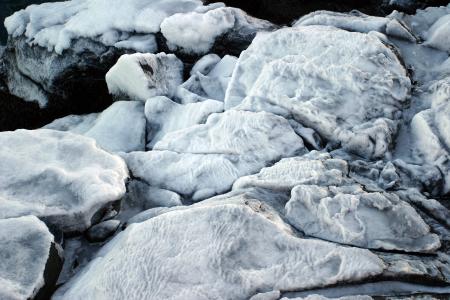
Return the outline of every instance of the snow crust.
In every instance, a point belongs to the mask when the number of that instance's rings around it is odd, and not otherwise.
[[[154,54],[148,54],[137,53],[122,55],[114,66],[110,69],[106,75],[106,81],[110,93],[119,100],[127,99],[145,101],[151,97],[160,96],[166,96],[170,97],[174,94],[176,87],[182,83],[183,75],[183,63],[175,55],[162,53]]]
[[[22,299],[32,299],[36,294],[44,285],[44,272],[54,238],[44,223],[34,216],[24,216],[24,217],[5,219],[0,219],[0,298],[5,300]]]
[[[285,157],[293,156],[297,153],[304,150],[302,139],[296,135],[286,120],[273,114],[262,112],[258,113],[241,111],[228,111],[221,114],[212,114],[205,124],[196,125],[166,134],[153,148],[158,151],[142,152],[134,152],[123,155],[133,175],[145,181],[151,185],[176,192],[183,195],[192,196],[194,200],[204,199],[228,190],[237,178],[257,172],[269,163]]]
[[[202,102],[184,104],[179,104],[166,97],[155,97],[147,100],[145,106],[145,115],[147,120],[148,132],[148,146],[150,149],[168,133],[187,128],[194,125],[205,123],[210,114],[223,112],[223,102],[212,100],[206,100]]]
[[[132,225],[102,249],[94,260],[74,279],[56,294],[55,299],[120,299],[124,297],[131,299],[248,299],[258,291],[287,290],[294,290],[325,286],[344,281],[364,279],[382,272],[385,266],[375,255],[366,250],[353,248],[346,248],[322,241],[299,239],[285,229],[285,225],[280,221],[245,205],[227,204],[199,207],[165,213],[142,223]]]
[[[196,0],[133,0],[129,1],[115,0],[74,0],[56,3],[46,3],[39,5],[32,5],[23,10],[17,12],[5,20],[5,26],[10,36],[17,37],[23,35],[28,39],[30,43],[38,45],[60,54],[65,50],[71,47],[74,39],[87,38],[97,41],[108,46],[118,45],[123,48],[125,43],[129,43],[126,46],[137,51],[142,50],[142,42],[136,47],[134,35],[151,34],[159,32],[162,21],[167,17],[177,13],[196,11],[201,12],[217,6],[206,7],[202,5],[202,1]],[[145,50],[152,50],[153,45],[145,48]],[[149,43],[154,40],[153,36],[149,38]]]
[[[144,111],[144,103],[140,101],[119,101],[114,103],[108,108],[100,114],[92,114],[81,116],[73,115],[59,119],[43,127],[43,128],[64,131],[68,131],[86,136],[94,139],[98,146],[110,152],[120,152],[145,151],[146,121]]]
[[[306,127],[312,128],[329,141],[341,144],[343,148],[368,158],[382,157],[391,146],[403,106],[408,98],[411,82],[397,55],[375,35],[350,32],[326,26],[300,26],[295,28],[285,28],[271,33],[259,34],[248,49],[241,54],[225,98],[225,107],[242,110],[261,111],[269,111],[295,120]]]
[[[237,34],[254,34],[259,31],[268,30],[274,27],[270,22],[254,18],[249,16],[243,11],[239,9],[230,7],[220,7],[204,12],[188,12],[175,14],[166,18],[161,24],[161,32],[166,39],[169,47],[172,51],[180,50],[185,53],[204,54],[210,51],[215,41],[223,35],[233,30]]]
[[[22,130],[0,133],[0,142],[2,146],[0,150],[0,219],[30,215],[35,215],[41,218],[47,223],[52,225],[65,232],[75,232],[82,231],[91,225],[91,220],[95,213],[107,205],[121,198],[125,193],[125,181],[128,176],[127,168],[123,160],[97,147],[94,140],[70,133],[44,129],[30,131]]]

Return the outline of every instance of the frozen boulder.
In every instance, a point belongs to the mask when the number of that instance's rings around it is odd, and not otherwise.
[[[37,218],[33,216],[24,216],[24,217],[5,219],[0,219],[0,289],[0,298],[6,300],[11,299],[49,299],[53,291],[57,279],[62,267],[62,260],[54,242],[54,237],[49,231],[45,224]]]
[[[107,109],[100,114],[92,114],[81,116],[72,115],[56,120],[42,128],[63,131],[68,131],[86,136],[94,139],[101,148],[111,152],[120,152],[145,151],[146,120],[144,113],[144,104],[140,101],[119,101],[114,103]]]
[[[54,299],[87,299],[96,298],[121,299],[125,296],[130,299],[248,299],[258,292],[278,290],[283,291],[299,290],[330,285],[346,281],[356,281],[366,279],[381,273],[385,266],[378,257],[366,250],[339,246],[326,242],[296,237],[282,221],[272,218],[271,213],[254,210],[251,206],[231,204],[199,207],[169,212],[139,224],[133,224],[107,244],[81,273],[55,293]]]
[[[313,129],[326,140],[340,145],[347,150],[368,158],[382,157],[390,148],[405,104],[411,88],[411,82],[404,67],[394,51],[375,35],[344,31],[336,28],[323,26],[301,26],[294,28],[286,28],[271,33],[259,34],[248,49],[241,54],[225,97],[225,108],[256,111],[267,111],[293,119],[306,127]]]
[[[31,131],[21,130],[0,133],[0,197],[0,219],[31,215],[36,215],[48,224],[66,232],[81,232],[90,227],[91,223],[96,220],[103,209],[107,206],[120,199],[125,193],[125,181],[129,175],[124,160],[97,147],[93,139],[69,133],[43,129]]]
[[[374,299],[370,296],[362,295],[346,296],[337,298],[331,298],[320,295],[314,295],[316,294],[312,295],[309,295],[305,297],[287,298],[281,298],[281,300],[372,300]]]
[[[450,126],[450,76],[432,85],[429,96],[432,100],[432,104],[430,109],[424,110],[415,115],[411,122],[411,130],[414,149],[416,154],[425,163],[436,166],[440,169],[445,179],[445,183],[441,193],[445,194],[450,192]]]
[[[316,11],[300,18],[293,26],[306,26],[317,25],[332,26],[349,31],[368,33],[371,31],[375,31],[398,38],[407,40],[412,42],[416,42],[416,38],[406,24],[402,22],[400,18],[398,20],[395,13],[385,17],[370,16],[357,11],[353,11],[349,13],[342,13],[327,11]]]
[[[171,97],[175,92],[178,85],[182,84],[183,74],[183,64],[175,55],[162,53],[154,54],[147,54],[138,53],[134,54],[126,55],[121,56],[115,65],[110,69],[106,75],[106,81],[109,91],[116,100],[127,99],[145,101],[151,97],[160,96],[166,96]]]
[[[166,134],[153,148],[158,151],[142,152],[135,152],[124,155],[125,160],[134,176],[154,186],[173,191],[186,196],[192,196],[194,200],[201,200],[226,191],[231,188],[234,181],[240,177],[257,172],[268,164],[284,157],[289,157],[304,151],[302,139],[296,134],[285,119],[269,113],[262,112],[258,113],[241,111],[228,111],[224,113],[211,115],[205,124],[196,125]]]
[[[235,66],[237,61],[236,57],[228,55],[224,56],[221,60],[213,64],[208,65],[208,59],[214,60],[214,56],[210,57],[208,54],[198,62],[193,68],[191,72],[191,77],[185,82],[177,88],[176,97],[181,103],[190,103],[204,101],[208,99],[212,99],[220,101],[224,101],[226,91],[228,87]]]
[[[166,97],[155,97],[147,100],[145,106],[145,114],[147,121],[148,133],[147,137],[148,141],[148,147],[151,148],[168,133],[187,128],[194,125],[205,123],[210,114],[223,112],[223,102],[212,100],[208,100],[201,102],[185,104],[179,104]]]
[[[398,198],[395,194],[387,193],[367,193],[359,185],[336,187],[330,186],[326,187],[301,185],[293,188],[291,199],[286,205],[286,215],[290,223],[310,236],[319,237],[331,241],[372,249],[399,250],[411,252],[433,252],[441,246],[438,235],[430,233],[430,228],[410,205]]]
[[[220,7],[204,12],[194,12],[178,13],[166,18],[161,24],[161,32],[165,39],[170,50],[175,51],[180,51],[188,54],[201,55],[210,52],[215,46],[216,48],[225,47],[229,51],[235,51],[244,50],[250,43],[258,31],[272,30],[276,27],[270,22],[254,18],[248,15],[243,11],[239,9],[230,7]]]

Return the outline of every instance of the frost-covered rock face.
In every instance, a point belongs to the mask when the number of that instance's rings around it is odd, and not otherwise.
[[[81,116],[72,115],[56,120],[42,128],[63,131],[67,131],[93,138],[100,147],[111,152],[120,152],[145,151],[146,120],[144,113],[144,104],[140,101],[119,101],[114,103],[107,109],[100,114],[92,114]]]
[[[232,51],[243,50],[249,44],[258,31],[272,30],[276,27],[269,22],[257,19],[249,16],[242,10],[230,7],[222,7],[204,12],[191,12],[175,14],[165,19],[161,24],[161,32],[167,41],[167,46],[173,51],[180,51],[186,53],[199,55],[207,53],[215,46],[234,45]]]
[[[210,116],[205,124],[196,125],[191,127],[166,134],[153,148],[158,151],[142,152],[134,152],[124,156],[130,169],[134,176],[144,180],[151,185],[165,189],[171,190],[183,195],[190,196],[195,200],[200,200],[228,190],[237,178],[257,172],[266,165],[283,157],[293,156],[304,149],[302,139],[296,135],[286,120],[278,116],[264,112],[258,113],[239,111],[229,111],[222,114],[214,114]]]
[[[399,250],[415,252],[430,252],[440,248],[440,242],[438,236],[430,233],[430,228],[410,205],[400,200],[396,195],[387,193],[366,193],[360,186],[325,187],[300,185],[293,189],[291,199],[286,205],[286,215],[290,223],[307,234],[313,236],[336,242],[368,248],[390,250]]]
[[[6,219],[0,219],[0,298],[5,300],[10,299],[32,299],[38,295],[43,299],[49,297],[53,288],[62,265],[62,260],[56,250],[54,243],[54,238],[44,223],[34,216],[25,216],[25,217]],[[53,276],[49,277],[48,272],[52,272]]]
[[[411,131],[414,138],[414,146],[418,155],[422,158],[424,162],[438,167],[442,173],[445,179],[445,183],[442,193],[446,193],[450,192],[450,106],[450,76],[436,83],[431,87],[429,96],[432,100],[432,104],[430,109],[424,110],[415,115],[411,123]]]
[[[181,103],[191,103],[204,101],[210,99],[218,100],[223,102],[233,71],[237,61],[237,58],[233,56],[227,55],[220,59],[220,57],[214,54],[210,54],[201,58],[193,67],[191,71],[191,77],[184,83],[177,88],[176,97]]]
[[[187,128],[194,125],[205,123],[210,114],[223,112],[223,102],[212,100],[206,100],[202,102],[184,104],[179,104],[166,97],[155,97],[148,100],[145,105],[145,115],[147,120],[148,132],[148,147],[151,148],[164,137],[168,133]]]
[[[177,87],[182,83],[183,75],[183,63],[175,55],[162,53],[154,54],[147,54],[138,53],[134,54],[121,56],[115,65],[110,69],[106,75],[106,80],[109,91],[116,100],[127,99],[145,101],[151,97],[160,96],[166,96],[170,97],[174,94]]]
[[[295,120],[305,126],[315,130],[328,141],[339,143],[344,149],[369,158],[380,157],[384,155],[391,145],[401,114],[401,110],[407,99],[411,85],[410,79],[396,54],[375,35],[349,32],[331,27],[319,26],[302,26],[294,28],[287,28],[271,33],[258,35],[248,49],[241,54],[225,98],[225,108],[258,111],[269,111]]]
[[[87,268],[68,284],[57,292],[55,299],[145,299],[247,299],[261,291],[279,290],[284,291],[304,289],[329,285],[348,280],[359,280],[379,274],[384,270],[384,264],[377,257],[366,250],[353,248],[345,248],[322,241],[298,239],[282,221],[275,219],[268,213],[260,212],[244,205],[225,204],[221,205],[198,207],[166,213],[142,223],[132,225],[99,252],[97,256]]]
[[[22,216],[31,214],[39,217],[47,223],[65,232],[81,232],[90,226],[95,214],[113,202],[118,200],[125,194],[125,181],[128,176],[127,168],[123,160],[98,148],[93,139],[80,136],[69,133],[43,129],[32,131],[21,130],[0,133],[0,197],[0,219]]]

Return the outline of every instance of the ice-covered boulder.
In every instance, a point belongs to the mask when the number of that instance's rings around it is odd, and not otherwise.
[[[445,179],[445,184],[442,193],[445,194],[450,192],[450,102],[450,76],[431,86],[429,96],[432,101],[431,109],[424,110],[415,115],[411,122],[411,130],[413,141],[413,145],[417,155],[426,163],[438,167],[442,173]]]
[[[406,24],[402,22],[400,18],[398,20],[395,13],[385,17],[370,16],[359,12],[360,11],[353,11],[349,13],[341,13],[329,11],[317,11],[304,16],[294,23],[293,27],[300,26],[305,26],[318,25],[333,26],[345,30],[364,33],[368,33],[371,31],[377,31],[387,35],[406,40],[416,42],[416,38]]]
[[[320,295],[314,295],[316,294],[312,295],[309,295],[305,297],[287,298],[281,298],[281,300],[372,300],[374,299],[370,296],[364,295],[346,296],[337,298],[331,298]]]
[[[186,196],[192,196],[194,200],[201,200],[228,190],[237,178],[257,172],[268,164],[284,157],[290,157],[304,150],[302,139],[296,134],[285,119],[269,113],[263,112],[258,113],[241,111],[228,111],[224,113],[211,115],[205,124],[196,125],[166,134],[153,148],[158,151],[142,152],[135,152],[124,155],[130,169],[134,176],[141,179],[154,186],[173,191]]]
[[[352,32],[325,26],[301,26],[294,28],[286,28],[271,33],[259,34],[248,49],[241,54],[225,97],[225,108],[256,111],[269,111],[295,120],[306,127],[314,129],[326,140],[339,144],[345,149],[368,158],[382,157],[391,146],[402,111],[408,97],[411,86],[411,82],[404,67],[394,51],[375,35]]]
[[[175,55],[162,53],[155,54],[145,53],[147,54],[138,53],[122,55],[114,66],[110,69],[106,75],[106,81],[109,91],[115,99],[120,100],[127,99],[145,101],[151,97],[160,96],[173,96],[177,87],[182,83],[183,75],[183,64]]]
[[[179,104],[166,97],[155,97],[147,100],[145,106],[145,114],[147,121],[148,134],[147,136],[148,142],[148,147],[151,148],[167,134],[179,130],[184,129],[197,124],[205,123],[210,114],[223,112],[223,102],[212,100],[206,100],[202,102],[183,104]]]
[[[108,108],[100,114],[92,114],[80,116],[74,115],[69,116],[56,120],[42,128],[63,131],[67,131],[93,138],[100,147],[111,152],[120,152],[145,151],[146,120],[144,113],[144,103],[140,101],[119,101],[114,103]]]
[[[239,9],[230,7],[221,7],[203,12],[194,12],[178,13],[168,17],[161,23],[161,32],[165,39],[170,50],[175,51],[180,51],[184,53],[200,55],[210,52],[213,48],[227,47],[227,53],[238,53],[246,48],[259,30],[260,31],[272,30],[276,27],[270,22],[254,18],[248,15],[243,11]]]
[[[340,243],[348,244],[366,248],[390,250],[400,250],[412,252],[433,252],[441,246],[440,241],[437,235],[430,233],[430,228],[410,205],[398,198],[395,194],[385,193],[367,193],[358,185],[337,187],[331,186],[301,185],[293,188],[291,199],[286,205],[286,215],[290,223],[307,234],[313,236]]]
[[[185,82],[177,88],[176,97],[181,103],[192,103],[212,99],[220,101],[224,101],[226,91],[228,87],[235,66],[237,61],[237,58],[233,56],[227,55],[218,61],[215,61],[215,55],[206,55],[195,64],[191,71],[191,77]]]
[[[22,299],[49,299],[52,293],[62,266],[62,259],[58,250],[54,242],[54,237],[49,231],[45,224],[37,218],[33,216],[24,216],[24,217],[5,219],[0,219],[0,298],[5,300]]]
[[[85,299],[96,298],[119,299],[200,299],[247,299],[259,292],[276,290],[285,291],[299,290],[336,284],[336,283],[362,280],[381,273],[385,266],[378,257],[366,250],[339,246],[326,242],[296,237],[286,224],[269,212],[259,210],[250,206],[233,204],[218,204],[210,206],[198,206],[182,210],[177,210],[160,215],[142,223],[131,225],[105,246],[88,266],[72,280],[56,292],[54,299]]]
[[[30,214],[37,216],[47,223],[65,232],[80,232],[86,230],[100,216],[102,209],[121,198],[125,193],[125,181],[129,175],[124,160],[97,147],[93,139],[65,132],[43,129],[31,131],[21,130],[0,133],[0,197],[0,219],[16,217]]]

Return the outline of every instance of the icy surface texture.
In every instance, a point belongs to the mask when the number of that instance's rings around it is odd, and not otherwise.
[[[92,114],[81,116],[73,115],[59,119],[43,127],[43,128],[64,131],[68,131],[86,136],[94,139],[99,147],[111,152],[120,152],[145,151],[146,120],[144,113],[144,104],[140,101],[119,101],[114,103],[108,108],[100,114]]]
[[[260,212],[244,205],[225,204],[192,208],[166,213],[142,223],[132,225],[101,250],[89,266],[66,286],[58,291],[54,299],[120,299],[124,297],[131,299],[248,299],[259,291],[286,290],[295,290],[330,285],[346,280],[355,280],[367,278],[382,272],[385,266],[377,257],[366,250],[353,248],[346,248],[320,241],[299,239],[291,233],[283,222],[275,218],[269,213]]]
[[[0,143],[2,147],[0,151],[0,219],[22,216],[31,214],[40,217],[46,222],[66,232],[73,232],[82,231],[90,226],[93,216],[107,205],[121,198],[125,192],[125,180],[128,176],[126,165],[121,158],[113,155],[97,147],[94,140],[71,133],[42,129],[32,131],[22,130],[0,133]]]
[[[175,55],[162,53],[154,54],[145,54],[138,53],[134,54],[126,54],[120,57],[116,64],[110,69],[106,75],[106,81],[109,91],[117,100],[126,99],[146,101],[148,99],[155,96],[167,96],[171,97],[174,94],[176,87],[182,83],[183,68],[183,64]]]
[[[32,299],[44,285],[44,272],[54,238],[44,223],[34,216],[26,216],[24,217],[5,219],[0,219],[0,290],[0,298],[5,300],[22,299]]]
[[[405,70],[396,54],[375,35],[350,32],[330,27],[320,26],[301,26],[294,28],[287,28],[271,33],[259,34],[248,49],[240,56],[225,98],[225,107],[253,111],[268,111],[294,119],[306,127],[312,128],[329,141],[339,143],[347,150],[369,158],[380,157],[384,155],[391,145],[401,113],[401,109],[407,99],[411,84]]]
[[[224,113],[211,115],[205,123],[169,133],[154,145],[153,149],[159,151],[141,152],[134,152],[124,156],[130,169],[134,176],[143,180],[151,185],[176,192],[183,195],[192,196],[194,200],[200,200],[228,190],[237,178],[257,172],[266,165],[283,157],[293,156],[304,149],[302,139],[296,135],[286,120],[273,114],[262,112],[258,113],[239,111],[229,111]]]
[[[187,128],[194,125],[205,123],[209,115],[215,113],[219,113],[223,111],[223,102],[212,100],[206,100],[202,102],[184,104],[179,104],[166,97],[155,97],[148,100],[145,105],[145,115],[147,120],[149,148],[151,148],[167,134],[179,130]]]
[[[47,3],[40,5],[33,5],[14,14],[4,22],[9,35],[16,37],[23,35],[32,43],[56,52],[60,54],[71,46],[74,39],[81,38],[89,38],[109,46],[114,46],[117,42],[122,47],[124,41],[128,41],[131,48],[136,40],[129,38],[135,35],[156,33],[160,31],[160,24],[167,17],[176,13],[205,10],[200,0],[133,0],[124,2],[120,0],[78,0],[55,3]],[[137,50],[142,50],[140,44]]]

